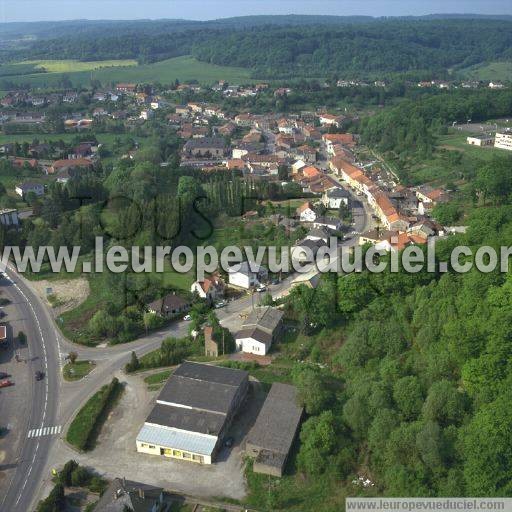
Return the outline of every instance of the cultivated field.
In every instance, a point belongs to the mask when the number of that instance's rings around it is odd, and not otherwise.
[[[234,83],[245,83],[250,82],[250,71],[242,68],[221,66],[200,62],[189,56],[182,56],[150,64],[142,65],[136,65],[136,61],[109,61],[81,62],[73,60],[37,61],[12,65],[2,71],[5,66],[0,66],[0,83],[3,78],[11,82],[20,83],[28,83],[33,86],[40,87],[50,87],[58,85],[62,80],[64,75],[69,78],[74,86],[88,85],[92,79],[97,80],[106,85],[112,82],[172,83],[177,79],[182,82],[192,80],[196,80],[202,83],[211,83],[221,79]],[[16,75],[16,66],[20,66],[20,73]],[[48,72],[41,72],[43,68]]]

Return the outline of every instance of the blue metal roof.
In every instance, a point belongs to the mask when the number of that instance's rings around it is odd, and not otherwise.
[[[137,441],[169,448],[186,451],[202,455],[211,456],[215,447],[218,438],[213,436],[198,435],[193,433],[184,432],[162,427],[145,424],[140,431],[137,437]]]

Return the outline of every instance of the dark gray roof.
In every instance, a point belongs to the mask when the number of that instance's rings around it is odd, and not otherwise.
[[[146,420],[147,423],[189,431],[212,435],[218,435],[222,429],[225,419],[225,415],[180,407],[159,404],[157,403],[152,410]]]
[[[244,328],[237,332],[236,339],[252,338],[268,346],[272,343],[272,334],[266,332],[255,326],[253,327]]]
[[[308,248],[314,253],[312,254],[316,254],[316,253],[320,247],[322,247],[326,245],[326,244],[322,237],[320,240],[304,239],[297,243],[297,247],[301,247]]]
[[[119,478],[115,478],[107,489],[103,494],[95,507],[95,512],[124,512],[127,506],[135,512],[151,512],[153,505],[159,501],[160,494],[163,492],[163,488],[154,487],[149,485],[127,480],[125,481]]]
[[[161,299],[158,299],[148,304],[149,309],[153,310],[157,312],[163,312],[175,310],[185,306],[190,303],[183,298],[177,295],[173,294],[169,294]]]
[[[297,391],[295,387],[290,385],[278,383],[274,383],[266,399],[254,425],[248,435],[247,443],[267,451],[274,453],[287,455],[290,449],[300,422],[303,410],[297,403]],[[283,460],[279,456],[278,460]]]
[[[181,364],[175,371],[173,375],[199,380],[228,385],[238,387],[248,376],[248,372],[240,370],[229,368],[205,364],[201,364],[187,361]]]
[[[202,149],[209,148],[220,148],[224,149],[226,147],[226,143],[224,139],[219,137],[203,137],[201,138],[195,138],[188,140],[185,146],[185,150],[188,150],[200,148]]]
[[[321,227],[313,228],[308,232],[307,236],[310,237],[316,237],[324,239],[324,238],[328,238],[332,235],[332,231],[328,228],[325,226],[319,226]]]
[[[317,217],[314,222],[316,224],[321,224],[336,225],[341,223],[341,222],[338,218],[321,216],[322,217]]]
[[[336,187],[336,188],[328,190],[326,193],[327,197],[332,198],[347,198],[349,197],[349,193],[345,190],[341,188]]]
[[[217,383],[195,380],[173,375],[167,382],[157,398],[157,402],[171,403],[178,404],[206,411],[227,414],[230,409],[237,391],[236,387]]]
[[[187,362],[179,366],[167,382],[157,398],[157,402],[172,403],[215,413],[226,414],[230,411],[233,401],[242,382],[248,378],[248,373],[240,370],[218,367],[210,365]]]
[[[253,309],[243,324],[242,329],[246,329],[252,327],[257,327],[266,332],[272,333],[278,325],[282,318],[284,313],[277,309],[270,306],[266,306],[264,307],[257,307]]]

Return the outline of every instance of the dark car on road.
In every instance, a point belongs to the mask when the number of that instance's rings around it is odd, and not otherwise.
[[[9,374],[4,372],[0,372],[0,379],[4,379],[10,376],[9,375]]]
[[[39,381],[43,380],[45,375],[44,372],[40,371],[36,371],[35,376],[36,380]]]

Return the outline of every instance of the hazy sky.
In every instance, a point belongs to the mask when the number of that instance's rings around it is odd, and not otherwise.
[[[368,15],[379,16],[416,15],[440,13],[512,14],[512,0],[507,0],[0,0],[0,22],[77,19],[104,19],[177,18],[201,20],[243,15],[266,14],[299,14]]]

